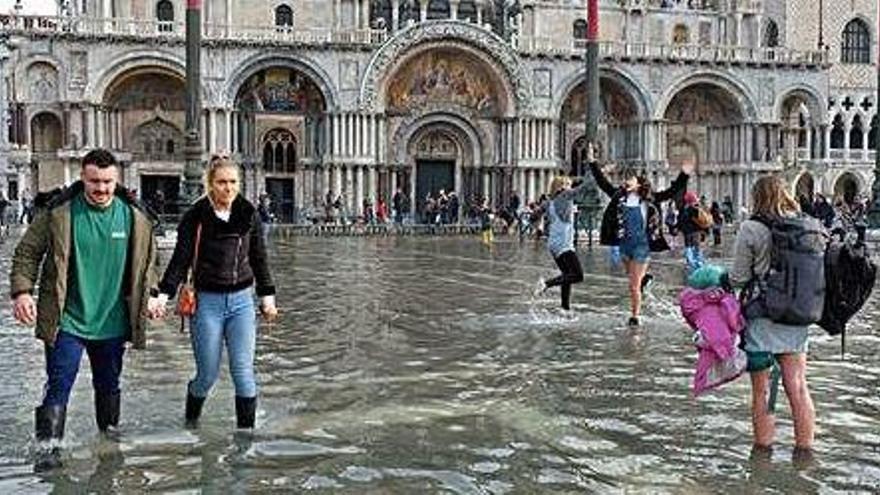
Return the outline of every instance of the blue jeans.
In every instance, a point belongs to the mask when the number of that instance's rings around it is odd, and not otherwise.
[[[229,355],[229,370],[234,383],[236,396],[247,398],[255,397],[257,393],[254,372],[256,329],[256,316],[252,290],[248,288],[235,292],[223,293],[199,291],[196,312],[191,321],[191,341],[197,368],[196,376],[189,382],[188,390],[191,395],[201,398],[206,397],[218,378],[224,343]]]
[[[703,255],[699,246],[687,246],[684,251],[685,257],[687,264],[689,273],[703,266],[704,262]]]
[[[124,337],[102,340],[88,340],[63,331],[58,331],[54,345],[45,345],[45,354],[47,381],[44,390],[43,406],[67,405],[71,391],[78,373],[83,350],[87,352],[92,373],[92,384],[96,394],[111,395],[119,393],[119,377],[122,370],[125,341]]]

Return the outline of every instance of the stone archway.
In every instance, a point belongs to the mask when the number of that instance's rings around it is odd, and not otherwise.
[[[320,130],[327,117],[328,97],[322,87],[322,82],[297,64],[264,65],[241,82],[235,93],[233,134],[237,138],[234,149],[247,158],[249,174],[245,181],[254,200],[265,191],[272,196],[274,204],[279,208],[279,219],[290,222],[298,221],[303,209],[315,206],[321,202],[325,192],[332,188],[339,194],[342,188],[317,171],[323,153],[327,151],[324,133]],[[268,143],[266,139],[270,134],[277,137],[284,136],[284,146],[274,146],[275,150],[285,149],[280,160],[267,161],[265,156]]]
[[[709,81],[699,81],[684,87],[672,96],[664,112],[666,123],[665,147],[667,159],[672,169],[676,169],[687,160],[696,163],[696,178],[689,187],[716,201],[727,196],[736,199],[737,204],[745,203],[746,176],[739,172],[741,163],[747,162],[750,148],[743,144],[750,142],[746,123],[749,110],[743,107],[739,98],[726,87]]]
[[[482,167],[486,152],[485,147],[486,138],[472,123],[460,115],[440,112],[406,118],[401,122],[391,140],[393,152],[392,158],[396,166],[381,178],[381,191],[392,191],[398,187],[409,196],[415,211],[422,212],[426,193],[437,194],[440,189],[455,191],[462,204],[475,198],[500,193],[503,186],[487,174],[487,169]],[[433,174],[427,172],[428,167],[433,169]]]
[[[66,184],[70,178],[69,173],[58,156],[58,152],[62,147],[63,126],[60,118],[52,112],[42,112],[33,116],[30,123],[30,131],[32,158],[37,165],[36,182],[36,191],[46,191]]]
[[[99,125],[96,141],[107,148],[131,153],[131,160],[123,169],[123,181],[139,191],[144,200],[163,213],[175,214],[181,211],[180,186],[184,159],[185,99],[185,81],[180,75],[161,66],[140,66],[119,74],[109,83],[102,97],[102,107],[96,115]]]
[[[860,194],[861,194],[862,188],[861,182],[857,176],[850,172],[845,172],[836,179],[834,186],[834,202],[836,203],[839,199],[843,199],[849,204],[853,204]]]
[[[597,150],[598,157],[616,162],[642,161],[640,118],[643,108],[637,96],[621,83],[609,77],[601,77],[600,82],[600,101],[601,109]],[[569,165],[571,173],[582,176],[585,172],[585,143],[584,139],[587,101],[587,90],[585,82],[581,82],[572,88],[566,97],[560,110],[560,126],[565,145],[566,161]]]
[[[794,193],[796,198],[801,205],[802,209],[809,210],[803,207],[812,205],[814,200],[815,184],[815,180],[811,173],[805,172],[800,175],[795,183]]]
[[[793,164],[822,156],[823,148],[825,121],[825,113],[820,102],[814,93],[805,89],[796,88],[789,91],[779,100],[778,113],[781,126],[781,133],[782,139],[777,149],[771,150],[774,155],[781,151],[784,162]]]

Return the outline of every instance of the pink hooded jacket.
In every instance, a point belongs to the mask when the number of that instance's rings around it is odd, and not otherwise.
[[[734,295],[719,288],[701,289],[684,288],[679,295],[679,301],[682,314],[691,327],[698,333],[697,344],[699,354],[694,377],[693,392],[697,395],[737,378],[745,370],[745,356],[743,351],[738,348],[740,334],[745,325],[739,302]]]

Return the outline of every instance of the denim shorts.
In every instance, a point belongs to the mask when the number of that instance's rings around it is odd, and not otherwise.
[[[645,263],[649,260],[650,254],[650,250],[648,244],[625,242],[620,245],[620,253],[621,257],[639,263]]]

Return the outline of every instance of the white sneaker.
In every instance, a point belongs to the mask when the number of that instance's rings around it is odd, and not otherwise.
[[[538,282],[537,283],[533,292],[534,297],[540,296],[546,291],[547,287],[543,278],[539,278]]]

